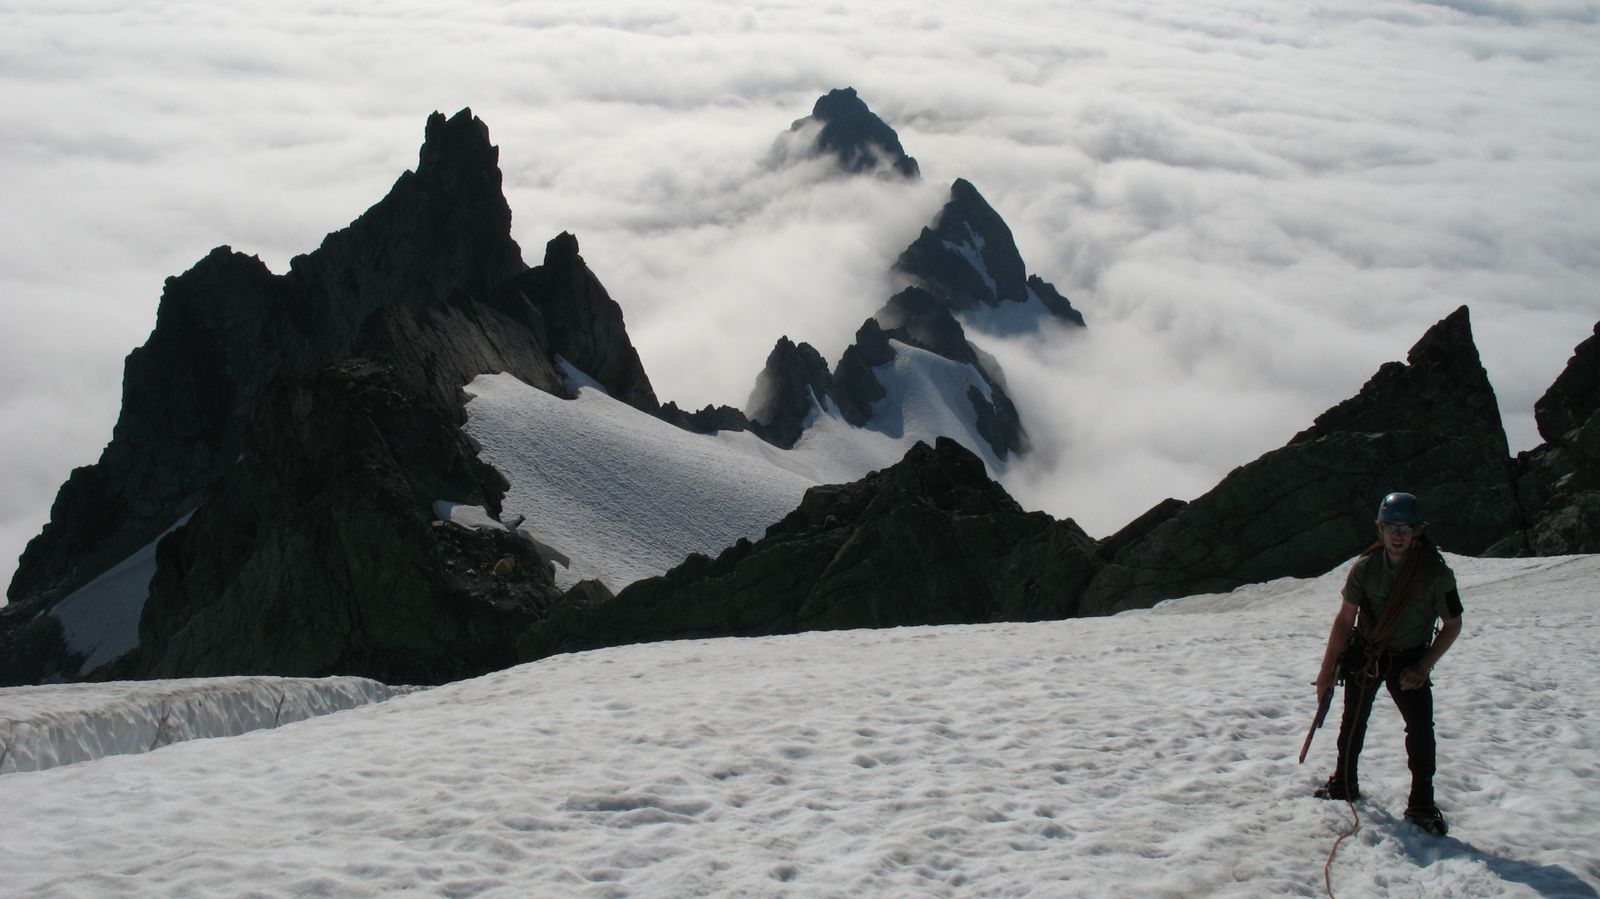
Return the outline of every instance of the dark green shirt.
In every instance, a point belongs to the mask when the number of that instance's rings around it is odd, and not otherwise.
[[[1436,620],[1460,617],[1462,609],[1453,573],[1443,559],[1435,554],[1428,572],[1397,623],[1389,641],[1389,649],[1399,651],[1427,645],[1432,638]],[[1362,609],[1358,627],[1370,632],[1381,618],[1399,567],[1390,562],[1387,552],[1380,549],[1358,560],[1349,573],[1342,594],[1344,600]],[[1411,551],[1432,552],[1419,546]]]

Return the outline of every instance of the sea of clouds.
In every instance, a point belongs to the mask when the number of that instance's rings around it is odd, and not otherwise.
[[[685,406],[744,404],[764,357],[780,334],[812,343],[832,361],[889,293],[888,265],[941,205],[954,178],[970,179],[1010,224],[1030,270],[1055,283],[1089,319],[1088,330],[984,346],[1001,360],[1036,449],[1005,481],[1022,502],[1107,534],[1166,496],[1195,497],[1229,470],[1282,443],[1465,303],[1515,451],[1538,444],[1531,407],[1600,316],[1600,160],[1600,3],[1565,0],[1167,2],[815,3],[488,2],[295,0],[277,4],[0,0],[0,459],[0,555],[9,562],[46,521],[54,492],[73,467],[96,461],[118,413],[122,359],[152,328],[162,283],[222,243],[259,256],[276,272],[376,201],[415,159],[427,113],[469,107],[490,125],[524,257],[536,265],[550,236],[568,230],[619,304],[659,395]],[[830,179],[819,165],[784,163],[778,136],[828,89],[853,85],[922,165],[923,184]]]

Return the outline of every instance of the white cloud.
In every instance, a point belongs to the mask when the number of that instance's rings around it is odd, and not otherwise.
[[[185,270],[218,243],[259,255],[277,271],[379,198],[414,159],[426,114],[472,106],[499,144],[516,237],[533,264],[550,236],[568,229],[624,311],[658,393],[685,406],[742,401],[778,335],[811,342],[832,359],[883,296],[881,264],[909,242],[955,176],[971,179],[1011,225],[1030,268],[1058,285],[1089,318],[1090,330],[1056,346],[996,348],[1048,464],[1016,486],[1022,500],[1106,532],[1164,495],[1188,497],[1304,426],[1457,305],[1468,305],[1516,449],[1536,443],[1530,408],[1597,317],[1592,287],[1600,270],[1600,124],[1591,95],[1600,78],[1600,12],[1579,0],[1210,4],[1131,2],[859,5],[572,2],[347,4],[298,2],[248,9],[172,1],[134,6],[36,0],[9,4],[0,44],[0,186],[0,469],[6,472],[0,555],[11,559],[46,520],[50,498],[71,467],[95,461],[116,415],[123,355],[147,337],[163,278]],[[850,85],[896,128],[929,182],[917,189],[815,180],[812,170],[763,168],[774,139],[830,88]]]

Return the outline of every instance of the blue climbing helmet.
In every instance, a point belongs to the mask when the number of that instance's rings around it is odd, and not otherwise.
[[[1394,492],[1385,496],[1381,502],[1375,520],[1383,522],[1418,524],[1424,523],[1419,499],[1410,493]]]

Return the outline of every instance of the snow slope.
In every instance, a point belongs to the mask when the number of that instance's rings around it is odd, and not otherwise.
[[[156,571],[156,552],[160,539],[189,521],[191,511],[155,539],[65,598],[51,608],[49,613],[59,621],[64,639],[69,649],[86,657],[77,674],[81,676],[116,659],[139,644],[138,627],[143,608],[149,596],[149,585]]]
[[[289,726],[43,771],[0,775],[0,896],[340,895],[559,896],[1314,896],[1323,894],[1323,861],[1349,816],[1344,805],[1308,798],[1332,764],[1332,732],[1321,732],[1305,767],[1294,760],[1314,707],[1311,686],[1343,571],[1312,580],[1275,582],[1110,617],[1059,622],[822,633],[633,646],[559,657]],[[1436,841],[1397,820],[1408,787],[1398,715],[1380,699],[1363,764],[1362,827],[1336,857],[1331,878],[1337,896],[1600,896],[1600,702],[1591,686],[1600,556],[1531,560],[1452,559],[1467,606],[1464,636],[1436,671],[1441,768],[1437,786],[1453,835]]]
[[[873,370],[886,391],[869,428],[851,428],[834,410],[815,407],[805,434],[793,450],[780,450],[746,432],[689,433],[613,399],[592,379],[567,365],[563,371],[578,398],[563,400],[503,374],[480,376],[467,386],[467,432],[480,448],[480,455],[512,484],[503,503],[502,519],[535,540],[556,564],[557,585],[565,589],[583,579],[598,579],[615,592],[636,580],[666,572],[694,552],[713,556],[742,538],[756,539],[798,505],[806,489],[819,484],[849,482],[899,461],[919,439],[930,443],[939,435],[951,436],[981,455],[993,475],[1004,468],[978,432],[967,390],[976,386],[987,399],[990,390],[972,368],[893,340],[896,358]],[[470,522],[474,514],[441,497],[435,506],[455,521]]]

